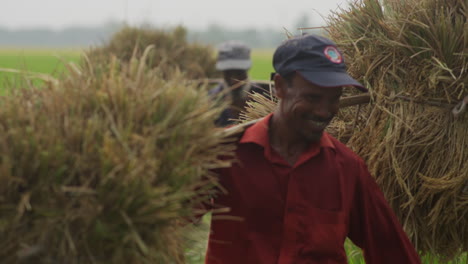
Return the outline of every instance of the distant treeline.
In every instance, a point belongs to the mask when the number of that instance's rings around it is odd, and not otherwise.
[[[21,46],[46,47],[86,47],[92,45],[100,45],[107,40],[117,31],[121,28],[121,25],[115,23],[112,23],[101,26],[95,27],[72,27],[61,30],[44,29],[44,28],[33,29],[11,30],[0,27],[0,46],[14,46],[12,47]]]
[[[240,30],[235,30],[222,27],[222,26],[213,25],[202,31],[188,31],[188,36],[189,40],[209,44],[216,45],[224,41],[233,39],[240,40],[244,42],[253,48],[274,48],[286,38],[286,31],[271,29],[255,29],[255,28]]]
[[[120,23],[109,23],[105,25],[96,27],[72,27],[61,30],[42,29],[10,30],[0,27],[0,46],[17,47],[31,46],[34,47],[84,47],[101,45],[110,39],[112,35],[123,27],[124,25]],[[282,29],[258,29],[254,28],[238,30],[231,29],[217,25],[213,25],[204,30],[196,30],[188,29],[188,40],[206,44],[216,45],[224,41],[234,39],[243,41],[253,48],[273,48],[286,38],[286,31]],[[299,32],[291,32],[296,34]]]

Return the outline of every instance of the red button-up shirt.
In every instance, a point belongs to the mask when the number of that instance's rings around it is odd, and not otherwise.
[[[215,198],[214,205],[231,209],[228,213],[216,213],[212,215],[211,230],[206,258],[206,264],[300,264],[325,263],[330,264],[347,263],[344,245],[347,236],[362,249],[367,263],[378,264],[390,263],[394,264],[421,263],[418,256],[378,187],[361,159],[344,145],[326,133],[318,143],[311,145],[309,149],[302,154],[294,166],[289,164],[270,147],[269,140],[268,127],[271,114],[246,130],[238,144],[237,154],[238,162],[231,167],[219,171],[221,184],[227,192]]]

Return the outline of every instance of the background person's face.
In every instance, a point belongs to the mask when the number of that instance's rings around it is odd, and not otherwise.
[[[339,111],[339,102],[342,92],[342,87],[331,87],[326,88],[317,86],[307,81],[299,74],[295,74],[289,87],[284,88],[280,104],[280,111],[282,111],[282,116],[286,118],[286,122],[290,128],[295,130],[300,137],[309,142],[316,142],[320,139],[324,130]]]
[[[245,70],[226,70],[224,71],[223,72],[223,77],[226,83],[231,87],[239,83],[240,82],[244,81],[248,78],[247,71]]]

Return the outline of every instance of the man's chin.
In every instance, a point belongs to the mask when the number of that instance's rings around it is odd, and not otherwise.
[[[320,141],[321,138],[323,134],[323,131],[319,131],[321,132],[314,132],[306,134],[306,140],[309,142],[316,142]]]

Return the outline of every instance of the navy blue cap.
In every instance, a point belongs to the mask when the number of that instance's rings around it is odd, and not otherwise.
[[[283,76],[293,72],[297,72],[309,82],[321,87],[334,87],[353,86],[367,93],[367,89],[357,81],[348,75],[342,53],[339,51],[335,43],[329,39],[321,36],[310,34],[290,38],[282,43],[276,50],[273,57],[273,66],[276,72]]]

